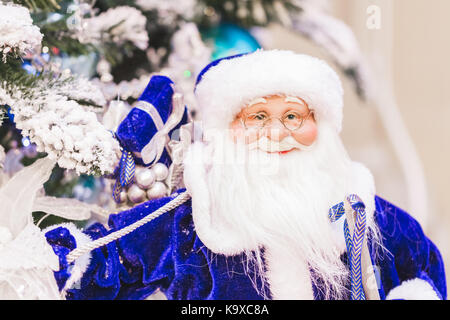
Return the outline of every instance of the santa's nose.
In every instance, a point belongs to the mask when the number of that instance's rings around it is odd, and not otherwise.
[[[277,121],[277,118],[269,123],[268,122],[264,128],[264,135],[269,139],[273,141],[280,141],[282,140],[290,134],[289,132],[280,121]]]

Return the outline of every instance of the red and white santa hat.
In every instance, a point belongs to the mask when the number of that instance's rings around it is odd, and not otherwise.
[[[317,58],[284,50],[266,50],[260,49],[251,53],[223,58],[212,62],[202,70],[198,77],[195,92],[198,104],[198,110],[204,129],[226,129],[245,105],[257,98],[270,95],[280,94],[299,97],[304,100],[315,113],[316,121],[327,119],[340,133],[343,116],[343,90],[341,82],[335,71],[325,62]]]

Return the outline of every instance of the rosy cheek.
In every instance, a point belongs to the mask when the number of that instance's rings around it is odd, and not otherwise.
[[[315,122],[313,121],[309,121],[303,125],[301,129],[296,132],[292,132],[292,136],[294,137],[296,141],[304,145],[308,146],[310,145],[316,140],[317,136],[317,126]]]

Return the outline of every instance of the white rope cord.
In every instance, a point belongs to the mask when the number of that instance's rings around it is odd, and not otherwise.
[[[170,178],[170,186],[169,190],[171,193],[173,189],[179,187],[179,183],[183,175],[184,169],[182,165],[176,165],[174,168],[174,170]]]
[[[132,232],[143,225],[155,219],[165,213],[179,206],[188,200],[190,196],[187,191],[185,191],[169,202],[152,213],[139,220],[128,226],[114,232],[106,236],[85,244],[71,251],[67,256],[67,262],[71,263],[86,253],[98,248],[106,245]]]

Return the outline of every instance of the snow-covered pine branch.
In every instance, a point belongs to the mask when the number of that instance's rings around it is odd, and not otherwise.
[[[127,6],[119,6],[108,10],[105,12],[90,18],[83,18],[81,21],[81,26],[80,31],[77,36],[79,41],[82,43],[90,43],[96,45],[98,45],[109,40],[119,46],[125,44],[126,42],[130,42],[138,48],[142,50],[147,49],[149,40],[146,28],[147,19],[140,11],[135,8]]]
[[[113,171],[118,159],[119,146],[112,133],[107,130],[97,119],[95,113],[87,111],[79,104],[54,90],[46,90],[39,86],[29,90],[24,94],[17,86],[12,91],[5,82],[0,85],[0,104],[10,105],[17,128],[22,130],[22,134],[29,137],[31,141],[36,144],[38,151],[47,153],[50,158],[56,160],[61,167],[68,169],[74,169],[79,174],[83,173],[90,174],[105,174]]]
[[[43,36],[37,26],[33,25],[33,22],[29,12],[25,7],[19,6],[12,4],[4,4],[0,1],[0,52],[2,52],[2,59],[5,64],[8,55],[20,56],[25,54],[40,46]]]

